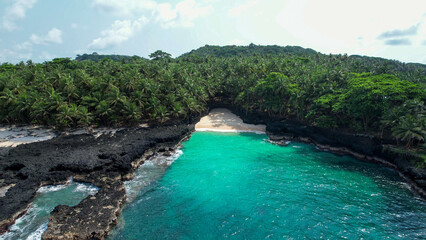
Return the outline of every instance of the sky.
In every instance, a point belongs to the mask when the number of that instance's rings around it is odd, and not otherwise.
[[[173,0],[169,1],[155,0],[0,0],[0,63],[7,62],[16,63],[30,59],[35,62],[42,62],[61,57],[75,58],[77,54],[89,53],[135,55],[146,57],[157,49],[170,53],[174,57],[206,45],[247,45],[251,43],[263,45],[299,46],[312,49],[327,54],[353,54],[380,57],[407,62],[426,63],[426,0],[240,0]]]

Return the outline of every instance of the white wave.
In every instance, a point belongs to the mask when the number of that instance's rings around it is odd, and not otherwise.
[[[41,239],[41,235],[47,228],[48,221],[44,221],[40,226],[35,225],[41,223],[37,219],[38,215],[44,210],[35,204],[32,204],[26,213],[21,217],[16,220],[14,224],[9,227],[9,231],[0,237],[0,240],[13,239],[21,239],[28,234],[29,229],[33,228],[37,226],[37,228],[34,232],[30,233],[26,239],[31,240],[37,240]]]
[[[42,234],[46,231],[48,226],[48,222],[46,222],[46,223],[38,227],[37,230],[30,234],[26,239],[29,240],[40,240],[42,236]]]
[[[40,187],[37,192],[40,193],[45,193],[58,191],[63,189],[67,187],[70,184],[63,184],[59,185],[51,185]]]
[[[146,161],[148,163],[152,163],[155,165],[165,165],[170,166],[174,161],[180,157],[183,153],[181,149],[177,149],[176,151],[171,154],[171,156],[167,156],[161,155],[158,154],[154,156]]]
[[[181,149],[177,149],[171,156],[166,156],[157,154],[152,157],[144,162],[135,172],[135,177],[131,180],[125,182],[125,186],[127,198],[127,202],[132,202],[139,194],[144,188],[154,181],[158,179],[163,175],[165,171],[174,161],[180,157],[183,153]]]
[[[95,195],[99,189],[96,187],[92,185],[83,183],[75,183],[73,179],[73,177],[70,177],[65,184],[53,185],[44,186],[39,188],[37,192],[39,193],[43,193],[54,192],[61,190],[71,185],[72,184],[76,184],[76,188],[72,191],[75,192],[86,192],[90,195]]]
[[[90,195],[95,195],[98,191],[99,189],[96,187],[88,184],[78,183],[76,189],[72,191],[75,192],[84,192],[89,194]]]
[[[49,214],[55,206],[51,204],[59,204],[61,203],[46,203],[43,198],[55,195],[57,191],[63,190],[69,187],[74,188],[71,193],[84,196],[83,192],[93,196],[98,190],[98,188],[89,184],[79,183],[74,183],[71,177],[66,184],[45,186],[40,188],[37,192],[39,193],[38,197],[33,201],[25,214],[16,220],[14,224],[9,227],[9,231],[0,237],[0,240],[19,239],[28,239],[30,240],[41,239],[41,236],[47,228],[48,218]]]

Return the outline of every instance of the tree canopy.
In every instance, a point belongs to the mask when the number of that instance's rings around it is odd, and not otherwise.
[[[158,60],[162,59],[171,58],[171,54],[168,53],[161,50],[158,50],[154,52],[149,55],[149,57],[153,60]]]
[[[138,123],[144,121],[164,121],[171,118],[186,118],[206,110],[209,101],[216,97],[245,111],[265,113],[272,117],[297,119],[316,126],[377,134],[391,134],[409,146],[424,142],[425,137],[424,102],[426,98],[426,67],[421,64],[406,64],[395,61],[366,57],[339,55],[326,55],[298,47],[258,46],[252,44],[245,47],[230,46],[226,47],[207,46],[174,59],[169,54],[159,50],[150,55],[152,60],[135,57],[121,59],[101,58],[94,61],[85,61],[60,58],[45,63],[22,62],[15,65],[7,63],[0,64],[0,123],[32,123],[66,127],[96,125],[118,125]]]

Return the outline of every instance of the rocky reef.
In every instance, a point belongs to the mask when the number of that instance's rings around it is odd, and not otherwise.
[[[96,195],[88,197],[73,207],[60,205],[55,208],[50,217],[48,228],[41,238],[46,239],[103,239],[108,233],[111,227],[117,223],[117,219],[126,196],[123,181],[130,179],[135,169],[148,157],[159,151],[163,153],[177,146],[182,139],[194,131],[194,126],[191,122],[175,121],[155,127],[143,128],[128,128],[109,134],[104,134],[98,137],[88,134],[61,135],[46,141],[17,146],[16,148],[9,149],[8,153],[0,157],[0,188],[4,189],[4,196],[0,197],[0,233],[7,231],[8,227],[20,216],[25,213],[27,208],[34,198],[39,187],[44,185],[59,184],[66,182],[69,177],[73,176],[75,181],[91,183],[100,188]]]

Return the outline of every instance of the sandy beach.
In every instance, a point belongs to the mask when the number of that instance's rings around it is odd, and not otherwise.
[[[30,126],[18,127],[11,125],[13,126],[0,126],[0,148],[9,147],[15,147],[21,144],[33,143],[34,142],[45,141],[51,139],[56,136],[56,135],[52,129],[43,128],[38,126]]]
[[[224,108],[217,108],[211,110],[209,114],[201,119],[195,126],[195,131],[206,131],[229,132],[248,132],[265,133],[266,129],[266,125],[256,125],[243,123],[242,119],[240,118],[229,110]]]

